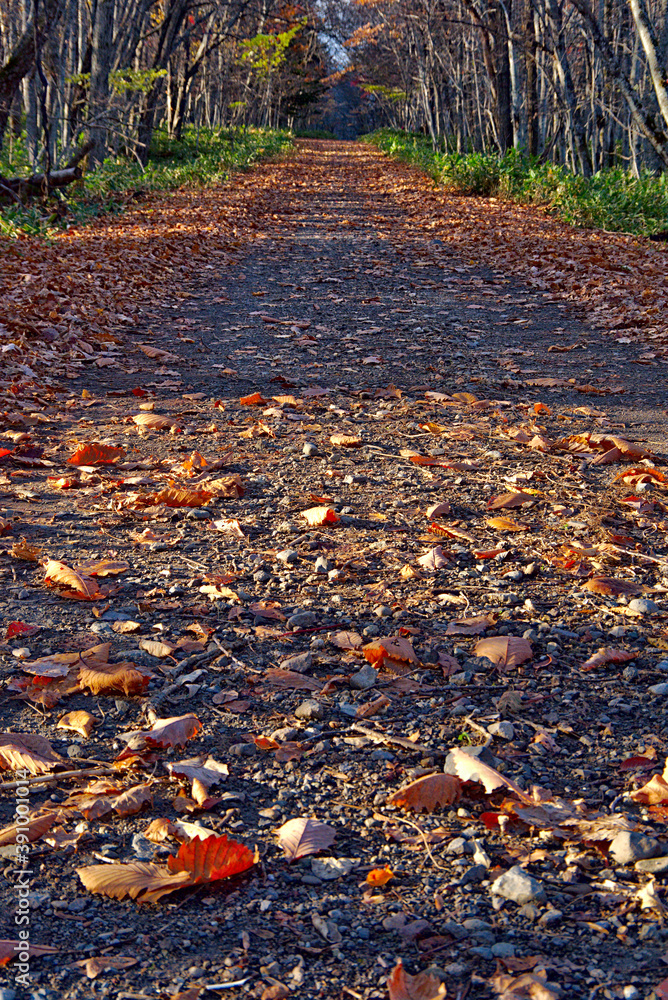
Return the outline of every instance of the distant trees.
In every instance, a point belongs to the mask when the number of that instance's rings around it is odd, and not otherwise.
[[[90,146],[90,163],[101,163],[107,155],[122,151],[145,163],[156,126],[178,137],[187,123],[215,128],[228,125],[288,125],[318,96],[326,69],[317,31],[317,21],[310,3],[279,0],[2,0],[0,7],[0,145],[12,141],[13,133],[25,128],[30,165],[46,169],[70,159],[85,140]]]
[[[402,94],[391,103],[374,97],[379,122],[428,131],[435,141],[448,135],[458,150],[520,149],[567,164],[584,175],[613,164],[652,168],[668,166],[668,8],[665,0],[354,0],[347,5],[348,49],[356,71],[373,95],[374,86]]]

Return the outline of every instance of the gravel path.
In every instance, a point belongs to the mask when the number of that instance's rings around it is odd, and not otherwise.
[[[233,226],[220,235],[220,258],[200,258],[197,278],[151,305],[124,345],[70,365],[68,392],[55,388],[4,414],[2,597],[0,611],[8,637],[0,651],[2,729],[47,738],[67,770],[110,764],[126,746],[120,735],[193,712],[201,724],[157,747],[139,736],[134,759],[99,780],[85,801],[72,796],[86,781],[65,777],[32,786],[31,807],[57,811],[54,827],[34,842],[30,940],[60,951],[31,961],[32,986],[22,993],[10,964],[0,978],[19,998],[224,996],[385,999],[395,962],[447,985],[447,997],[649,997],[660,982],[667,936],[661,909],[668,863],[665,798],[630,794],[664,769],[668,684],[665,360],[655,345],[593,328],[583,308],[467,248],[446,222],[468,203],[433,191],[431,183],[363,146],[308,142],[283,164],[266,164],[233,183]],[[87,891],[74,870],[102,863],[164,862],[190,834],[177,826],[185,820],[259,850],[252,871],[141,904]],[[288,862],[274,831],[300,816],[334,827],[337,838],[320,852]],[[164,765],[198,757],[226,765],[230,773],[202,797]],[[5,846],[3,938],[16,938],[11,848]],[[97,722],[88,738],[56,726],[62,714],[88,710]],[[83,584],[40,564],[48,557],[70,566],[103,559],[108,573],[83,565]],[[90,454],[68,463],[78,446],[93,442],[124,448],[110,465]],[[0,807],[3,826],[14,821],[13,789],[6,789]],[[94,957],[104,968],[95,980],[70,963]],[[136,672],[114,688],[112,664],[120,661]],[[432,776],[429,785],[391,799],[414,780]],[[142,415],[166,418],[157,430],[132,419]],[[84,652],[65,666],[53,654]],[[131,804],[113,798],[132,787]]]

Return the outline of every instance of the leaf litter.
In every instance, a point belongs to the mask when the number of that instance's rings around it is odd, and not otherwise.
[[[485,205],[435,194],[402,168],[355,148],[349,232],[328,230],[326,193],[338,187],[339,147],[315,143],[305,152],[323,193],[305,187],[298,163],[266,165],[222,194],[225,219],[265,227],[268,243],[261,261],[251,246],[205,234],[229,301],[210,306],[194,272],[191,232],[173,263],[184,280],[176,316],[136,298],[137,349],[126,357],[97,321],[92,356],[113,361],[99,385],[75,350],[63,365],[41,364],[39,340],[28,347],[36,378],[14,373],[3,395],[2,532],[4,729],[0,754],[5,786],[24,768],[31,778],[31,848],[46,867],[35,876],[34,938],[58,945],[58,957],[34,957],[43,983],[72,996],[82,941],[92,954],[90,971],[143,993],[147,974],[123,965],[128,936],[156,991],[250,980],[258,996],[276,976],[306,1000],[344,987],[361,997],[608,995],[622,997],[626,986],[655,989],[664,941],[668,750],[664,716],[668,657],[665,437],[624,408],[624,384],[642,385],[558,299],[574,294],[568,276],[552,274],[554,291],[517,286],[501,266],[523,271],[518,207],[498,207],[503,232],[513,217],[517,238],[501,247],[475,217]],[[535,880],[528,903],[491,891],[498,878],[517,869]],[[373,223],[401,256],[401,264],[354,236],[370,224],[365,199],[378,208]],[[315,239],[284,212],[276,172],[294,203],[306,198]],[[415,229],[435,197],[453,213],[450,228]],[[492,274],[456,254],[464,244],[498,249]],[[0,845],[15,849],[14,789],[6,789]],[[652,337],[657,373],[664,348],[642,308],[630,338]],[[578,256],[587,238],[548,220],[541,224]],[[254,314],[250,288],[272,299],[280,324]],[[363,303],[360,267],[380,290],[378,303]],[[600,302],[604,287],[583,275],[583,300]],[[623,237],[611,236],[615,255],[631,253]],[[570,341],[587,344],[588,373],[579,351],[568,351]],[[558,270],[551,246],[538,270]],[[513,325],[518,311],[534,323],[530,331]],[[658,250],[641,250],[650,276]],[[628,351],[614,331],[606,344]],[[192,203],[178,193],[174,211]]]

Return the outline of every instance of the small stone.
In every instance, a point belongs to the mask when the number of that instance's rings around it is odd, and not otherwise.
[[[609,852],[618,865],[626,865],[638,861],[657,857],[664,849],[660,842],[656,839],[635,831],[620,831],[610,844]]]
[[[255,743],[240,743],[230,746],[228,753],[233,756],[246,757],[255,756],[257,749]]]
[[[538,921],[538,923],[541,927],[549,929],[559,924],[563,918],[563,912],[555,908],[551,908],[542,914]]]
[[[668,682],[662,682],[654,685],[652,685],[648,688],[649,692],[655,695],[662,696],[668,695]]]
[[[546,897],[544,888],[539,880],[532,877],[519,866],[514,866],[495,880],[492,884],[491,889],[492,894],[501,896],[514,902],[521,904],[537,901],[544,901]]]
[[[668,855],[651,858],[643,859],[636,862],[634,866],[635,870],[655,875],[668,873]]]
[[[637,668],[633,666],[627,666],[622,672],[622,676],[625,681],[629,682],[633,682],[637,680],[639,676],[639,672]]]
[[[290,549],[287,549],[277,552],[276,559],[286,564],[295,564],[299,559],[299,554],[296,550]]]
[[[316,560],[314,567],[315,573],[328,574],[332,567],[330,561],[324,556],[319,556]]]
[[[293,671],[299,673],[305,673],[312,667],[313,661],[313,655],[311,651],[307,651],[293,655],[279,663],[281,669]]]
[[[492,955],[497,958],[512,957],[515,955],[515,948],[510,942],[498,942],[491,946]]]
[[[295,727],[289,726],[291,727],[282,727],[275,730],[270,734],[270,738],[279,742],[291,741],[297,739],[300,731]]]
[[[268,582],[271,578],[271,574],[265,570],[259,570],[253,574],[253,580],[258,583],[264,583]]]
[[[25,660],[29,659],[31,655],[31,651],[29,647],[19,647],[12,650],[12,655],[16,658],[21,660]]]
[[[288,628],[295,629],[307,628],[315,624],[317,617],[313,611],[296,612],[288,619],[287,624]]]
[[[306,441],[302,447],[302,453],[308,458],[315,456],[318,452],[317,446],[313,442]]]
[[[111,636],[116,634],[110,624],[107,622],[96,621],[90,625],[90,631],[95,634],[104,635],[109,635]]]
[[[450,841],[445,848],[447,854],[462,855],[465,853],[465,849],[467,845],[467,841],[462,837],[457,837]]]
[[[0,1000],[15,1000],[16,996],[16,991],[10,988],[0,988]]]
[[[158,849],[158,845],[152,842],[139,833],[132,836],[132,848],[138,860],[149,862],[153,860],[155,854]]]
[[[536,921],[539,917],[540,911],[533,903],[527,903],[518,909],[517,914],[532,922]]]
[[[492,924],[482,919],[473,917],[471,918],[467,918],[462,921],[462,925],[467,931],[472,933],[482,931],[488,931],[492,929]]]
[[[72,901],[67,904],[67,910],[74,913],[81,912],[87,908],[89,900],[81,898]]]
[[[475,864],[464,873],[457,884],[461,886],[465,885],[478,883],[484,880],[487,876],[487,866],[480,864]]]
[[[641,994],[635,985],[630,984],[623,987],[622,994],[624,1000],[640,1000]]]
[[[635,598],[630,601],[628,605],[629,610],[642,614],[652,614],[660,610],[658,604],[651,600],[644,598]]]
[[[78,744],[72,744],[66,748],[66,753],[69,758],[77,758],[82,756],[83,752],[82,747]]]
[[[512,740],[515,735],[515,729],[512,723],[508,721],[498,721],[487,727],[488,733],[494,737],[505,740]]]
[[[395,755],[388,751],[380,749],[377,749],[372,752],[370,756],[370,760],[375,761],[386,761],[390,762],[395,760]]]
[[[321,720],[324,716],[324,709],[321,703],[314,699],[306,699],[296,708],[294,713],[297,718],[307,720]]]
[[[468,953],[489,961],[493,959],[494,955],[491,947],[481,946],[473,946],[468,949]]]
[[[665,659],[658,662],[655,666],[656,670],[668,671],[668,659]]]
[[[377,681],[378,673],[370,664],[366,664],[350,677],[350,687],[356,690],[367,690],[373,687]]]
[[[393,613],[392,609],[388,606],[382,605],[378,605],[373,609],[373,613],[378,617],[383,618],[387,617],[391,617]]]

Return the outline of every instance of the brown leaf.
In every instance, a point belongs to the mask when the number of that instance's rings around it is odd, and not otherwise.
[[[489,526],[494,528],[499,531],[506,532],[518,532],[530,530],[530,526],[522,522],[515,521],[511,519],[502,517],[496,517],[492,518],[487,518],[486,522]]]
[[[390,699],[381,694],[372,701],[360,706],[357,710],[355,717],[357,719],[369,718],[377,714],[386,708],[391,704]]]
[[[136,501],[136,506],[155,506],[164,505],[171,508],[196,508],[204,506],[212,497],[212,492],[205,490],[198,490],[178,489],[167,487],[156,493],[143,494]]]
[[[107,445],[96,442],[90,442],[79,446],[74,454],[67,460],[69,464],[80,466],[91,466],[99,464],[108,464],[116,462],[120,458],[124,457],[126,453],[124,447]]]
[[[36,562],[40,560],[42,551],[40,547],[35,545],[29,544],[23,536],[19,541],[14,543],[9,551],[12,557],[23,561]]]
[[[520,492],[508,492],[490,500],[487,505],[487,509],[490,510],[514,508],[529,503],[534,503],[539,499],[537,496]]]
[[[609,663],[622,663],[633,659],[639,654],[611,647],[601,647],[597,653],[591,655],[581,666],[582,671],[589,671]]]
[[[58,812],[52,811],[40,815],[28,817],[17,823],[0,830],[0,846],[16,843],[18,833],[24,834],[31,843],[41,838],[54,824],[58,818]]]
[[[644,786],[631,793],[630,797],[635,802],[647,805],[658,805],[668,802],[668,758],[662,775],[655,774],[651,778]]]
[[[16,771],[26,770],[35,775],[50,772],[57,764],[63,764],[64,760],[54,751],[47,739],[37,735],[6,732],[0,734],[0,768],[9,769]]]
[[[640,586],[631,581],[602,576],[595,576],[586,581],[582,586],[582,589],[598,594],[617,597],[623,595],[628,596],[642,592]]]
[[[496,623],[497,616],[493,615],[479,615],[477,616],[467,617],[449,622],[445,635],[478,635]]]
[[[175,776],[188,778],[192,783],[192,798],[201,805],[206,800],[209,788],[223,780],[229,775],[228,765],[217,762],[214,758],[204,755],[174,763],[166,762],[165,766],[168,772]]]
[[[168,417],[153,413],[148,413],[144,412],[133,416],[132,420],[139,428],[158,429],[170,428],[176,426],[176,422]]]
[[[342,631],[336,633],[330,637],[330,642],[334,645],[341,649],[353,651],[360,649],[363,644],[363,639],[359,633],[352,631]]]
[[[331,507],[323,506],[317,506],[304,511],[300,514],[307,522],[310,526],[321,526],[327,524],[333,524],[339,522],[340,518]]]
[[[240,498],[244,496],[246,489],[239,475],[234,474],[215,479],[207,482],[206,486],[214,495],[223,497]]]
[[[124,561],[96,560],[92,559],[85,562],[76,564],[75,570],[87,576],[97,576],[102,577],[118,575],[125,572],[130,568],[129,563]]]
[[[51,946],[32,944],[28,944],[28,942],[9,939],[0,939],[0,967],[4,966],[16,958],[21,950],[27,949],[30,957],[38,957],[42,955],[49,955],[56,954],[59,949]]]
[[[419,660],[409,640],[401,636],[392,636],[383,639],[379,639],[365,645],[362,650],[367,661],[375,666],[380,667],[388,660],[409,664],[419,664]]]
[[[267,403],[267,401],[258,391],[256,393],[240,398],[239,402],[243,405],[263,405]]]
[[[82,663],[78,676],[81,687],[89,689],[93,694],[108,694],[114,692],[122,692],[128,695],[141,694],[151,681],[151,674],[138,671],[132,662],[122,662],[110,664],[87,661],[83,653],[81,659]]]
[[[57,727],[75,731],[88,738],[96,722],[95,717],[87,711],[83,710],[79,710],[65,714],[58,720]]]
[[[459,748],[452,748],[449,754],[453,761],[457,774],[462,782],[472,781],[483,784],[488,795],[497,788],[507,788],[511,791],[523,802],[533,805],[533,799],[511,780],[506,778],[497,771],[476,758],[466,753]]]
[[[389,1000],[441,1000],[446,997],[447,993],[446,987],[437,976],[425,971],[413,976],[404,970],[402,960],[398,959],[396,964],[387,980],[387,984],[389,992]]]
[[[314,678],[306,676],[296,671],[285,670],[278,668],[268,668],[263,678],[273,686],[288,690],[298,690],[303,689],[313,691],[321,691],[323,684]]]
[[[172,873],[165,867],[152,863],[132,862],[128,864],[103,864],[74,869],[84,885],[89,891],[117,899],[123,899],[128,896],[141,902],[156,902],[163,896],[189,884],[189,874],[184,871]]]
[[[425,776],[414,781],[391,794],[388,799],[388,805],[392,805],[417,812],[434,812],[437,808],[457,802],[461,797],[461,780],[457,777],[442,773]]]
[[[286,822],[278,830],[279,845],[282,849],[286,858],[291,861],[316,853],[330,846],[335,839],[336,831],[333,827],[309,818],[296,818]]]
[[[176,647],[174,644],[158,640],[145,639],[141,639],[138,644],[139,648],[158,658],[163,658],[171,655]]]
[[[527,639],[511,636],[494,636],[479,641],[476,645],[474,651],[475,655],[479,657],[486,657],[497,665],[502,672],[520,664],[533,657],[533,651],[530,643]]]
[[[362,446],[362,441],[360,437],[356,435],[350,435],[343,433],[336,433],[330,436],[330,443],[336,447],[351,447],[356,448]]]
[[[418,558],[417,562],[424,568],[432,570],[436,570],[448,567],[450,563],[449,559],[443,551],[440,545],[433,548],[428,552]]]
[[[117,971],[134,966],[138,962],[137,958],[126,956],[105,956],[101,957],[92,957],[72,963],[68,968],[78,968],[91,980],[95,979],[100,973],[112,970]]]
[[[99,591],[97,582],[90,577],[78,572],[59,561],[49,559],[45,566],[45,582],[63,588],[66,597],[69,590],[84,599],[91,600],[98,596]]]
[[[182,746],[199,732],[203,726],[194,714],[190,713],[182,716],[156,720],[150,730],[137,730],[118,734],[117,738],[125,742],[142,741],[152,747],[161,747]]]
[[[492,977],[490,982],[499,1000],[557,1000],[561,995],[561,990],[550,988],[547,984],[547,975],[544,969],[539,969],[532,973],[525,973],[517,977],[503,973],[499,973]]]

